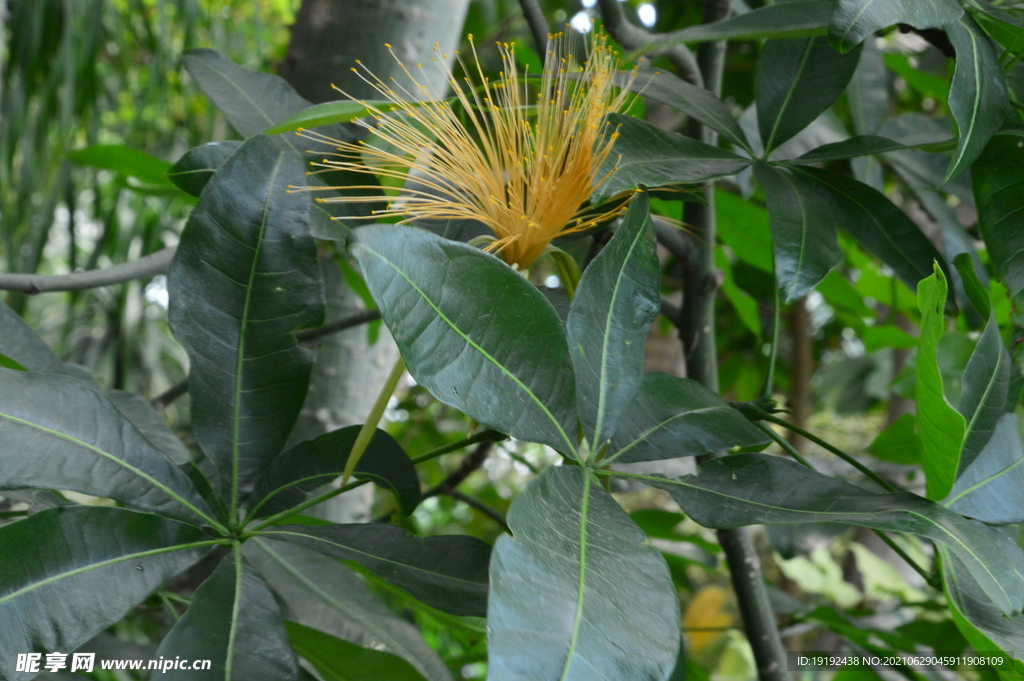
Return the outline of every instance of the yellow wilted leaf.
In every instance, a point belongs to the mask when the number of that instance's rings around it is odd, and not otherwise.
[[[725,633],[724,629],[733,625],[734,617],[726,608],[730,596],[726,590],[718,586],[710,585],[700,590],[687,606],[683,621],[689,643],[689,653],[697,656]]]

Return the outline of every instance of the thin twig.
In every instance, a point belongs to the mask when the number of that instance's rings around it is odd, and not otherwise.
[[[150,402],[151,406],[156,410],[162,410],[186,393],[188,388],[187,379],[184,379],[159,395]]]
[[[816,470],[790,443],[776,433],[773,429],[761,422],[754,422],[752,423],[766,434],[781,447],[791,456],[800,463],[812,470]]]
[[[457,490],[453,489],[444,493],[448,496],[464,503],[486,515],[496,522],[505,532],[512,533],[503,516],[476,499]]]
[[[874,532],[878,536],[912,568],[921,575],[927,584],[940,591],[942,590],[941,581],[937,576],[928,572],[920,566],[892,539],[883,532],[876,529]]]
[[[44,292],[65,291],[77,291],[124,283],[165,273],[176,251],[176,247],[168,247],[138,259],[103,269],[91,270],[69,274],[44,276],[35,274],[0,274],[0,290],[14,291],[32,295]]]
[[[538,54],[543,62],[546,53],[549,30],[547,22],[542,10],[536,0],[520,0],[520,5],[525,18],[530,30]]]
[[[630,23],[626,18],[619,0],[598,0],[605,28],[626,50],[631,50],[652,42],[655,36],[646,30]],[[699,87],[705,87],[704,80],[694,54],[684,45],[680,44],[650,52],[650,57],[664,56],[670,60],[682,78]]]

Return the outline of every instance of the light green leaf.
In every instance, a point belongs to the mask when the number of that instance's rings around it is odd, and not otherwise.
[[[320,631],[291,622],[285,621],[285,627],[295,651],[312,664],[325,681],[413,681],[423,681],[424,677],[402,658],[387,652],[358,646]]]
[[[960,397],[957,408],[967,422],[959,461],[958,474],[975,460],[993,433],[997,422],[1004,413],[1008,394],[1011,364],[1010,356],[1001,338],[999,328],[994,316],[991,315],[964,371]]]
[[[358,101],[340,100],[314,104],[291,115],[265,130],[263,134],[272,135],[287,132],[347,122],[372,115],[374,109],[381,111],[391,111],[398,107],[393,102],[380,100]]]
[[[72,162],[82,165],[88,165],[114,171],[127,177],[133,177],[150,185],[168,187],[172,186],[166,174],[171,165],[138,149],[122,145],[94,145],[70,153],[68,157]]]
[[[880,459],[903,465],[920,465],[922,461],[919,443],[915,431],[915,420],[913,414],[907,413],[897,418],[892,424],[878,435],[866,450],[873,455]]]

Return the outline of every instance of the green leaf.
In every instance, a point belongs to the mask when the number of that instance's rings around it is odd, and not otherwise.
[[[577,408],[588,440],[595,451],[613,435],[642,378],[646,335],[660,307],[660,270],[646,192],[635,197],[615,234],[584,272],[570,307],[566,328],[576,379]]]
[[[634,77],[631,72],[619,72],[615,81],[622,86],[629,82],[634,92],[643,93],[644,97],[667,105],[678,110],[699,121],[717,132],[730,141],[735,147],[749,151],[749,144],[743,132],[728,106],[706,89],[695,86],[668,72],[642,68]]]
[[[1024,450],[1017,415],[1012,412],[1001,416],[990,438],[973,462],[962,471],[943,505],[958,513],[992,524],[1006,524],[1024,522]]]
[[[52,373],[63,373],[63,366],[59,359],[46,343],[24,321],[20,316],[0,300],[0,352],[29,370]]]
[[[974,260],[969,252],[962,252],[953,259],[953,263],[963,282],[966,297],[983,318],[989,318],[992,308],[987,288],[979,279],[976,272]]]
[[[959,144],[947,170],[943,184],[964,171],[978,158],[994,134],[1002,125],[1008,104],[1008,94],[999,59],[989,38],[969,15],[965,14],[958,21],[947,24],[946,32],[957,54],[956,65],[950,89],[948,105],[959,129]]]
[[[189,385],[194,433],[207,457],[217,465],[221,493],[232,514],[250,491],[259,475],[283,446],[305,398],[315,352],[298,346],[293,330],[321,325],[324,313],[322,281],[313,239],[308,235],[308,192],[288,192],[288,186],[301,183],[304,171],[301,161],[277,148],[269,138],[260,135],[245,142],[210,181],[186,225],[167,277],[170,296],[169,320],[176,339],[186,348],[191,362]]]
[[[908,286],[915,287],[921,279],[931,274],[933,262],[937,260],[944,271],[948,271],[944,260],[931,242],[905,214],[880,192],[841,173],[809,168],[803,168],[799,172],[828,187],[834,196],[835,218],[840,226],[852,235],[865,249],[891,268]],[[949,309],[955,310],[955,304],[951,295],[946,304]]]
[[[834,522],[918,535],[935,541],[969,565],[990,599],[1006,614],[1018,612],[1024,604],[1024,585],[1016,578],[1014,568],[1004,551],[981,526],[934,503],[910,493],[876,494],[821,474],[790,460],[763,454],[738,454],[714,459],[701,465],[697,473],[674,480],[650,476],[626,475],[668,492],[687,514],[700,525],[712,528],[729,528],[753,524],[776,523]]]
[[[185,474],[164,454],[156,448],[124,417],[95,385],[68,376],[0,369],[0,451],[4,452],[0,476],[0,489],[49,489],[70,490],[120,501],[130,506],[190,521],[210,520],[210,510]]]
[[[361,426],[349,426],[297,444],[287,449],[274,458],[258,481],[249,502],[250,510],[260,506],[257,512],[248,512],[254,517],[275,514],[297,505],[305,499],[307,493],[324,485],[341,475]],[[420,482],[415,468],[408,456],[392,436],[378,428],[356,467],[355,477],[370,480],[391,490],[399,504],[403,514],[410,515],[420,501]]]
[[[911,349],[917,347],[918,339],[897,326],[893,324],[867,326],[860,335],[865,347],[865,351],[869,354],[885,348],[902,349]]]
[[[997,422],[1004,413],[1008,394],[1011,364],[1010,356],[1001,338],[998,325],[994,317],[990,315],[989,320],[974,350],[963,374],[961,393],[957,408],[967,423],[957,473],[961,472],[975,460],[992,435]]]
[[[195,147],[186,153],[170,167],[166,174],[168,179],[176,186],[191,195],[198,197],[212,176],[228,157],[237,150],[242,143],[238,141],[224,141],[222,142],[211,142]]]
[[[211,669],[200,674],[202,678],[220,681],[295,681],[298,676],[298,665],[282,623],[279,608],[267,585],[242,558],[237,548],[223,559],[209,578],[195,591],[188,609],[166,635],[155,656],[170,660],[179,657],[194,660],[211,660]],[[170,681],[194,681],[199,676],[191,670],[171,669],[160,673],[160,678]]]
[[[679,378],[660,372],[653,372],[645,375],[612,440],[608,461],[631,462],[667,459],[685,456],[703,455],[739,446],[748,446],[768,443],[768,438],[737,410],[730,406],[717,394],[693,380]]]
[[[771,242],[771,235],[768,212],[764,208],[716,186],[715,195],[716,216],[718,223],[717,235],[722,242],[729,246],[739,259],[769,274],[773,272]]]
[[[773,167],[761,161],[754,165],[755,175],[764,189],[771,227],[776,285],[784,292],[784,301],[789,302],[799,299],[816,286],[842,258],[837,239],[835,216],[836,212],[830,193],[804,176],[781,167]]]
[[[883,61],[886,67],[905,80],[908,86],[923,96],[932,97],[941,101],[946,101],[949,93],[950,83],[944,78],[916,67],[912,64],[908,55],[897,53],[888,53],[883,55]]]
[[[148,400],[136,393],[118,390],[112,390],[106,394],[114,406],[155,448],[163,453],[172,461],[179,466],[188,462],[193,458],[185,444],[169,429],[163,416],[153,408]]]
[[[297,653],[313,665],[325,681],[379,681],[385,678],[389,681],[423,681],[424,677],[402,658],[387,652],[364,648],[311,628],[285,621],[285,627],[292,644]]]
[[[138,149],[122,145],[94,145],[70,153],[68,157],[73,163],[111,170],[127,177],[133,177],[147,184],[166,187],[170,185],[167,175],[169,164]]]
[[[734,307],[738,316],[745,326],[760,340],[762,335],[759,304],[757,299],[738,286],[734,279],[731,265],[721,249],[715,249],[715,267],[722,272],[721,291]]]
[[[1024,230],[1020,229],[1019,217],[1024,211],[1024,140],[1010,135],[995,135],[972,167],[973,188],[979,215],[979,229],[985,241],[989,258],[995,270],[1014,298],[1018,298],[1024,289]]]
[[[846,88],[856,68],[860,54],[860,47],[845,55],[835,51],[824,37],[795,40],[771,40],[766,43],[757,64],[756,98],[758,126],[764,146],[764,159],[768,157],[773,150],[805,128],[836,101]]]
[[[323,526],[290,526],[264,531],[262,537],[292,542],[331,557],[358,562],[382,579],[403,589],[429,605],[452,614],[483,616],[486,612],[487,586],[487,566],[491,551],[487,544],[472,536],[450,535],[420,538],[397,526],[380,524],[355,524]]]
[[[657,187],[671,184],[692,183],[739,172],[752,162],[725,150],[677,134],[666,132],[649,123],[636,118],[619,114],[609,114],[608,119],[617,136],[611,153],[598,173],[599,177],[610,176],[596,191],[592,200],[596,205],[614,195],[641,187]]]
[[[922,461],[920,449],[915,431],[915,419],[913,414],[905,413],[895,420],[890,426],[880,433],[865,450],[880,459],[903,465],[921,465]]]
[[[5,555],[0,564],[0,667],[6,679],[15,668],[17,654],[38,651],[71,651],[119,620],[155,590],[199,560],[214,542],[198,528],[148,514],[107,507],[71,506],[45,510],[0,527],[0,541]]]
[[[927,148],[932,151],[939,151],[951,148],[955,141],[909,145],[873,135],[857,135],[846,140],[821,146],[787,162],[794,164],[817,164],[897,150],[911,148]]]
[[[829,40],[839,49],[846,51],[861,43],[864,38],[878,30],[899,23],[908,24],[919,29],[936,28],[957,20],[963,15],[963,8],[954,0],[836,0],[829,24]]]
[[[926,477],[927,498],[935,500],[945,498],[951,489],[959,467],[961,449],[967,428],[967,421],[945,398],[937,357],[938,344],[945,326],[943,310],[947,294],[946,278],[936,263],[933,275],[921,280],[918,286],[918,301],[922,315],[916,369],[915,396],[917,403],[917,427]]]
[[[697,25],[661,35],[657,39],[635,49],[629,56],[649,53],[675,44],[727,40],[741,41],[746,40],[796,38],[825,35],[833,3],[826,0],[795,0],[766,6],[713,23]]]
[[[367,283],[412,375],[442,402],[459,409],[476,420],[519,439],[543,443],[576,457],[576,423],[573,371],[564,332],[554,309],[538,290],[500,260],[471,246],[446,240],[424,231],[401,226],[381,225],[363,227],[353,233],[350,250],[360,264]]]
[[[382,111],[390,111],[399,107],[392,102],[381,100],[368,100],[356,101],[340,100],[314,104],[288,117],[263,132],[268,135],[300,130],[304,128],[313,128],[351,121],[372,115],[373,111],[369,107]]]
[[[986,16],[1013,27],[1024,29],[1024,17],[1002,8],[986,0],[967,0],[968,4],[981,12]]]
[[[323,631],[356,645],[385,651],[402,657],[430,681],[451,681],[451,676],[441,659],[426,643],[416,627],[394,613],[378,599],[355,573],[337,560],[291,542],[270,541],[263,538],[253,538],[243,545],[244,555],[268,583],[281,606],[283,618]]]
[[[666,679],[675,667],[679,643],[680,619],[678,597],[662,555],[590,473],[574,466],[549,467],[514,499],[507,519],[513,534],[498,538],[491,566],[491,595],[488,606],[488,680],[509,681],[516,679],[559,679],[563,681],[590,681],[612,673],[617,680]]]

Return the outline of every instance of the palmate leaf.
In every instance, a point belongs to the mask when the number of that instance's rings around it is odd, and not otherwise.
[[[203,521],[215,524],[208,506],[187,477],[169,458],[146,439],[115,407],[95,384],[64,375],[26,372],[0,368],[0,449],[3,453],[3,463],[0,467],[0,489],[62,489],[113,499],[134,507],[189,521]]]
[[[48,509],[0,528],[0,542],[4,557],[0,564],[0,679],[29,679],[33,674],[14,673],[17,654],[37,651],[70,652],[118,620],[160,586],[198,561],[216,542],[198,528],[156,516],[116,508],[75,506]]]
[[[615,433],[619,420],[640,384],[643,372],[644,346],[648,330],[658,313],[660,302],[659,284],[660,272],[646,193],[634,198],[614,236],[584,272],[570,307],[566,327],[570,352],[575,370],[578,411],[587,437],[594,449],[598,448]]]
[[[200,676],[217,681],[297,681],[298,665],[284,629],[278,605],[266,584],[244,560],[236,546],[220,563],[211,576],[199,586],[192,598],[188,609],[166,635],[155,655],[167,659],[210,660],[211,668],[198,674],[190,669],[173,669],[161,672],[160,677],[172,681],[193,681]]]
[[[393,612],[371,592],[362,580],[338,560],[292,542],[274,541],[259,536],[246,542],[243,547],[244,555],[268,583],[281,606],[284,618],[321,631],[359,646],[387,652],[404,658],[429,681],[451,681],[451,674],[439,656],[428,646],[417,628]],[[296,648],[299,654],[307,657],[301,648]]]
[[[1024,584],[1005,552],[982,527],[939,505],[910,493],[876,494],[821,474],[789,460],[762,454],[739,454],[718,458],[700,465],[698,473],[673,480],[651,476],[628,476],[664,490],[699,524],[714,528],[729,528],[753,524],[831,522],[868,527],[887,531],[906,532],[932,539],[968,566],[986,595],[999,610],[1009,615],[1019,612],[1024,605]]]
[[[908,24],[918,29],[935,28],[955,21],[963,15],[963,9],[956,0],[836,0],[829,24],[829,38],[838,50],[848,51],[863,41],[865,37],[880,29],[899,23]]]
[[[290,185],[301,184],[304,170],[301,160],[280,150],[269,138],[258,136],[246,141],[210,180],[188,222],[168,274],[170,298],[169,320],[176,339],[186,348],[191,362],[189,386],[195,435],[207,457],[217,465],[220,492],[231,513],[252,489],[255,481],[283,445],[305,398],[315,352],[299,347],[292,331],[322,324],[324,310],[322,278],[315,256],[315,243],[308,233],[308,193],[288,191]]]
[[[420,674],[405,660],[388,652],[360,647],[320,631],[291,622],[285,622],[285,627],[295,651],[312,664],[323,678],[333,681],[377,681],[384,679],[391,681],[423,681],[424,677]]]
[[[287,526],[264,531],[262,537],[294,543],[334,558],[357,562],[382,579],[405,590],[428,605],[458,615],[485,616],[487,604],[487,567],[491,552],[489,545],[472,536],[452,535],[420,538],[397,526],[378,524],[326,525],[322,526]]]
[[[635,681],[667,678],[675,666],[679,641],[680,614],[677,595],[662,555],[590,473],[575,466],[549,467],[516,497],[507,516],[512,535],[499,537],[491,564],[491,594],[488,610],[488,678],[492,681],[532,680],[587,681]]]
[[[384,225],[363,227],[353,233],[349,249],[358,261],[368,285],[412,375],[440,401],[459,409],[471,417],[513,437],[549,445],[570,455],[576,456],[576,426],[574,378],[565,335],[554,308],[536,288],[494,256],[464,244],[452,242],[424,231],[400,226]]]

